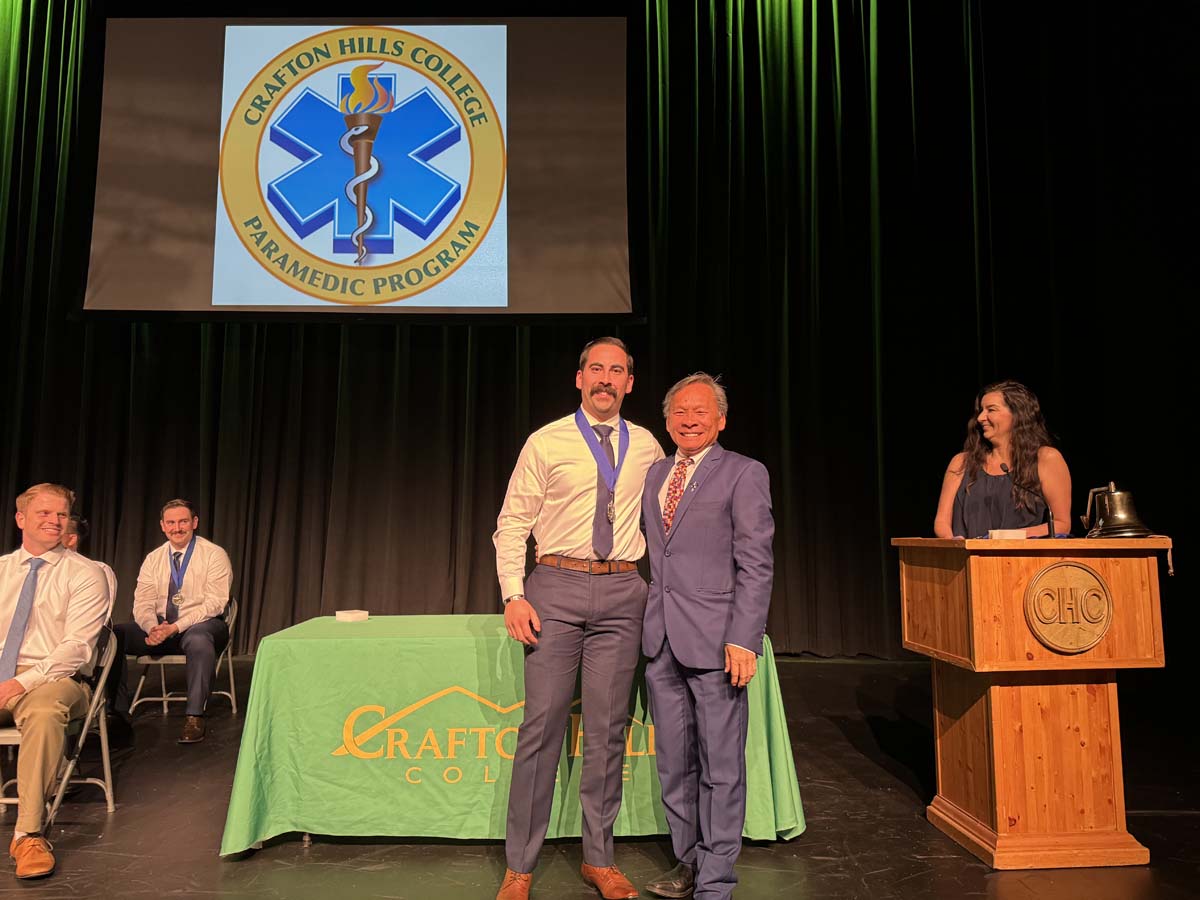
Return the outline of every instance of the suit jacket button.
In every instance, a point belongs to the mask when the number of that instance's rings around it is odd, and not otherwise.
[[[670,550],[666,550],[664,555],[667,557],[669,557],[671,556],[671,552]]]
[[[667,593],[671,592],[671,588],[668,586],[667,585],[664,589]]]

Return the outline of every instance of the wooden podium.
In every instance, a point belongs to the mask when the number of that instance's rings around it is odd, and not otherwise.
[[[1164,666],[1157,552],[1172,547],[1169,537],[1133,539],[942,540],[898,538],[891,543],[899,548],[904,647],[932,658],[938,793],[926,811],[930,822],[997,870],[1145,864],[1150,854],[1126,829],[1115,669]]]

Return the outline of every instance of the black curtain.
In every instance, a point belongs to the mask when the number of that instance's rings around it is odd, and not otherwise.
[[[526,434],[579,402],[573,384],[579,347],[597,334],[617,333],[634,349],[636,383],[624,411],[665,438],[658,406],[666,386],[694,369],[723,374],[732,402],[725,445],[764,460],[773,478],[777,573],[769,630],[780,652],[900,654],[894,535],[929,534],[943,468],[960,445],[975,389],[1000,375],[1022,379],[1039,394],[1074,476],[1074,510],[1081,511],[1087,489],[1112,479],[1134,491],[1146,522],[1188,546],[1189,334],[1180,321],[1194,302],[1195,24],[1173,8],[910,2],[592,5],[581,11],[630,15],[630,247],[643,321],[562,320],[520,325],[389,321],[315,323],[99,320],[78,313],[85,275],[98,117],[103,16],[139,12],[131,5],[17,1],[0,21],[0,348],[0,503],[40,480],[71,484],[94,531],[85,552],[114,564],[121,584],[117,618],[126,618],[141,557],[159,541],[158,506],[170,496],[195,500],[203,533],[229,549],[243,611],[236,649],[252,649],[263,635],[337,608],[365,606],[377,614],[497,612],[491,533],[510,470]],[[1163,590],[1168,638],[1195,625],[1182,552],[1179,578]],[[258,6],[194,12],[316,15],[324,9]],[[15,523],[5,516],[1,544],[16,546]],[[520,4],[528,12],[561,12],[545,4]]]

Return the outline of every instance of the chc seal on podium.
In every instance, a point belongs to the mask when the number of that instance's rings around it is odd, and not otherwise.
[[[1102,576],[1093,569],[1081,563],[1064,561],[1044,567],[1030,582],[1025,594],[1024,603],[1025,618],[1031,631],[1041,644],[1058,653],[1077,654],[1093,648],[1104,638],[1112,622],[1113,610],[1111,594]]]

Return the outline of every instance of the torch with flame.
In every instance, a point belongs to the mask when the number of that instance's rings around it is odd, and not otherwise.
[[[340,108],[348,129],[341,137],[340,145],[344,152],[353,157],[356,175],[345,184],[346,197],[357,206],[357,226],[350,238],[357,245],[358,253],[355,262],[361,265],[366,255],[365,236],[374,221],[374,215],[367,203],[367,183],[378,174],[381,166],[371,151],[383,116],[393,108],[395,98],[377,81],[371,81],[367,74],[382,64],[356,66],[349,75],[353,90],[340,100]]]

